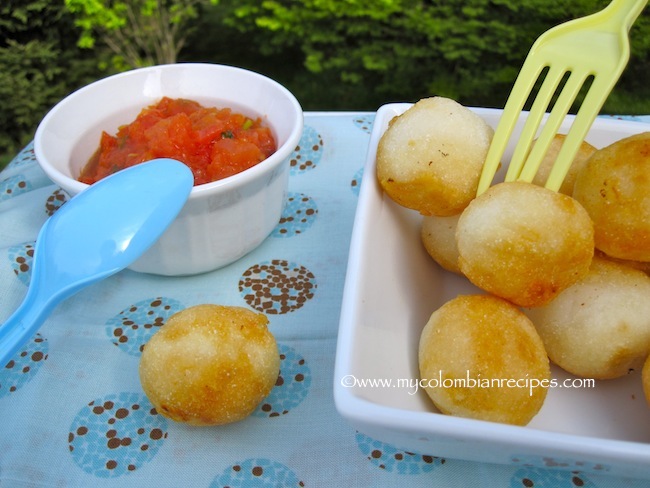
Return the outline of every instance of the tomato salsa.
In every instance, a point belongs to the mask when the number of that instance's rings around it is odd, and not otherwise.
[[[195,185],[211,182],[239,173],[261,162],[276,151],[276,143],[269,128],[263,125],[260,118],[252,119],[229,108],[206,108],[194,101],[185,99],[175,99],[164,97],[156,104],[143,109],[134,121],[119,128],[115,136],[102,132],[100,146],[82,170],[79,181],[91,184],[119,170],[156,158],[173,158],[185,163],[193,172]]]

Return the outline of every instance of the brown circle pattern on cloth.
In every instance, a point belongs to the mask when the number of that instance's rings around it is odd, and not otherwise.
[[[68,201],[68,197],[66,193],[61,189],[56,189],[47,199],[45,205],[45,211],[47,215],[51,216],[64,204]]]
[[[315,276],[304,266],[281,259],[275,259],[270,261],[266,261],[253,265],[244,272],[239,282],[239,290],[246,303],[258,311],[267,314],[285,314],[299,309],[308,301],[313,298],[317,286]]]

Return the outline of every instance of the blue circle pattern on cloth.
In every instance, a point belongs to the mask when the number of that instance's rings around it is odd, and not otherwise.
[[[360,129],[365,132],[369,134],[371,133],[374,125],[375,114],[365,114],[357,117],[353,119],[353,124]],[[351,188],[353,192],[358,198],[364,170],[362,166],[355,174],[351,182]]]
[[[318,212],[318,208],[314,200],[306,194],[297,192],[289,192],[287,196],[286,203],[281,216],[280,221],[271,234],[272,237],[286,238],[295,236],[301,234],[311,227],[317,216]]]
[[[8,249],[8,258],[14,273],[17,277],[19,281],[28,287],[31,280],[31,268],[33,260],[34,250],[34,241],[20,245],[13,246]]]
[[[17,391],[35,377],[42,366],[47,359],[48,355],[48,341],[38,332],[30,341],[25,344],[4,367],[0,372],[0,399]]]
[[[360,129],[369,135],[372,131],[375,117],[375,113],[372,114],[365,114],[357,116],[353,120],[353,124]]]
[[[518,469],[510,480],[510,488],[574,488],[579,487],[594,488],[597,486],[592,482],[583,474],[575,472],[558,470],[549,470],[537,468]]]
[[[26,193],[32,190],[32,186],[26,179],[24,175],[14,175],[0,182],[0,201],[12,198],[23,193]]]
[[[323,139],[316,129],[308,125],[305,125],[298,145],[289,157],[290,165],[290,175],[297,175],[313,169],[317,167],[322,157],[323,151]]]
[[[355,174],[352,180],[350,185],[351,189],[355,196],[359,196],[360,189],[362,181],[364,170],[363,172],[363,168],[360,168]]]
[[[252,414],[257,417],[278,417],[286,414],[296,407],[305,399],[309,392],[312,378],[310,369],[307,364],[305,359],[292,348],[283,344],[278,344],[281,362],[280,365],[280,373],[277,381],[270,393],[262,402]]]
[[[140,301],[129,306],[107,321],[106,326],[106,332],[114,345],[128,354],[139,357],[146,343],[157,330],[175,313],[184,308],[182,304],[177,300],[169,298],[159,297]]]
[[[372,464],[388,472],[395,472],[401,474],[415,475],[430,472],[445,464],[445,459],[433,456],[414,453],[397,449],[391,445],[379,441],[357,431],[356,440],[359,448],[362,452]]]
[[[152,459],[167,437],[167,420],[161,417],[143,394],[130,392],[123,392],[109,395],[90,402],[75,417],[70,427],[68,441],[70,453],[77,465],[86,472],[101,478],[115,478],[133,472]]]
[[[306,486],[290,468],[283,464],[269,459],[257,458],[259,459],[247,459],[239,463],[232,466],[226,470],[210,484],[210,488],[287,488],[296,487],[298,488]]]

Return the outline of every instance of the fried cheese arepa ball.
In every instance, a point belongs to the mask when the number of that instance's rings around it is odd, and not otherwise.
[[[213,305],[198,305],[183,310],[173,315],[148,341],[141,356],[139,371],[142,388],[159,413],[172,420],[198,426],[219,425],[239,421],[250,415],[258,405],[270,392],[279,377],[280,358],[276,341],[267,328],[268,320],[266,316],[241,307]]]
[[[650,170],[650,131],[619,140],[608,146],[599,150],[589,159],[584,167],[577,175],[573,195],[585,208],[593,220],[595,229],[595,244],[597,248],[612,257],[634,261],[650,262]]]
[[[530,183],[516,181],[496,184],[471,202],[459,219],[456,234],[459,256],[459,266],[463,274],[479,288],[524,307],[540,306],[550,301],[560,292],[587,274],[594,252],[594,236],[593,225],[585,209],[573,198]]]
[[[593,146],[584,140],[579,147],[578,151],[572,162],[558,192],[571,196],[573,193],[573,189],[578,172],[583,168],[587,160],[598,150]],[[533,183],[544,186],[553,167],[559,153],[566,138],[566,134],[556,134],[552,140],[533,179]]]
[[[643,272],[595,256],[588,274],[577,283],[565,290],[546,306],[525,311],[538,330],[551,360],[566,371],[582,377],[600,379],[610,379],[620,377],[641,366],[650,349],[650,278]]]
[[[402,114],[392,119],[387,130],[380,139],[377,150],[376,172],[379,183],[388,196],[400,205],[416,210],[425,215],[451,216],[461,212],[475,196],[481,171],[493,134],[493,129],[479,116],[467,108],[450,99],[442,97],[434,97],[420,100]]]
[[[447,217],[429,216],[423,217],[420,234],[422,242],[427,252],[443,269],[459,274],[461,273],[458,263],[458,250],[455,235],[460,214]]]
[[[544,402],[550,381],[550,364],[542,342],[532,323],[517,307],[502,299],[489,295],[461,295],[447,302],[432,314],[421,334],[419,345],[419,363],[420,375],[427,393],[435,405],[442,413],[463,417],[525,426],[540,410]],[[427,380],[441,378],[442,385]],[[481,382],[472,386],[468,378]]]

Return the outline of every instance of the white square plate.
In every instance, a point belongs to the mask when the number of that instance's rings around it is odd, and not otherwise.
[[[494,463],[560,468],[650,479],[650,412],[644,396],[638,371],[618,380],[598,381],[593,388],[554,388],[549,390],[545,404],[528,426],[521,427],[442,415],[436,410],[424,391],[414,388],[418,377],[417,347],[421,330],[434,310],[458,294],[479,292],[462,277],[443,271],[428,255],[421,244],[419,234],[420,214],[397,205],[384,195],[375,178],[376,145],[391,119],[406,110],[411,104],[387,104],[377,111],[369,147],[352,237],[339,329],[334,385],[334,397],[338,411],[359,431],[405,450],[442,457]],[[586,140],[599,148],[629,135],[650,130],[644,123],[598,118]],[[495,128],[501,114],[500,109],[472,109]],[[553,366],[552,376],[560,381],[573,377]],[[523,122],[523,114],[512,139],[516,141]],[[566,132],[571,120],[569,116],[561,132]],[[511,146],[504,157],[507,162],[512,152]]]

